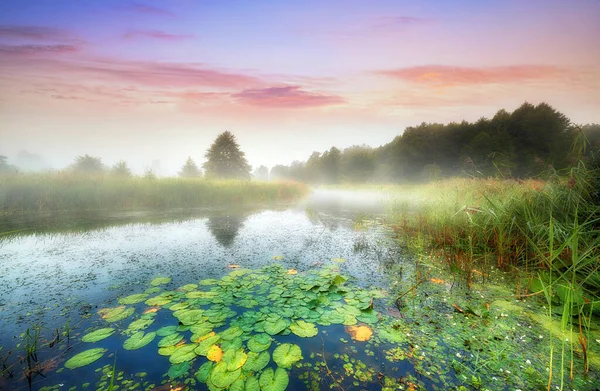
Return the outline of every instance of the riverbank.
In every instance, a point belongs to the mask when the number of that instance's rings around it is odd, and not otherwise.
[[[55,173],[51,174],[35,174],[3,175],[0,184],[0,213],[8,214],[15,213],[78,210],[126,210],[150,208],[193,208],[231,204],[236,205],[294,200],[305,196],[309,191],[307,186],[293,182],[267,182],[232,180],[217,180],[201,178],[118,178],[107,176],[83,176],[66,173]]]

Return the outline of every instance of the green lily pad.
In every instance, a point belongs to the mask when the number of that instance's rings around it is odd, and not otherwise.
[[[247,345],[250,351],[258,353],[268,349],[271,345],[272,339],[268,334],[262,333],[253,336],[248,340]]]
[[[230,350],[225,351],[221,361],[227,363],[227,371],[233,371],[237,369],[242,367],[246,362],[248,357],[246,353],[242,350],[244,349],[234,350],[230,349]]]
[[[170,356],[169,361],[173,364],[178,364],[184,362],[189,361],[195,358],[196,354],[194,351],[198,345],[196,344],[188,344],[180,347]]]
[[[65,367],[69,369],[74,369],[80,367],[85,366],[94,362],[101,358],[107,350],[103,348],[93,348],[95,349],[90,349],[82,352],[74,356],[65,363]]]
[[[204,311],[202,310],[197,309],[193,310],[183,310],[177,313],[177,317],[182,324],[185,325],[192,325],[202,320]]]
[[[183,335],[176,333],[163,337],[158,343],[158,347],[164,347],[176,345],[178,343],[183,339]]]
[[[233,371],[227,370],[228,364],[224,362],[219,362],[212,370],[210,376],[210,381],[217,387],[221,388],[225,388],[229,386],[240,377],[241,373],[241,369],[239,368]]]
[[[202,383],[206,383],[207,380],[214,365],[213,361],[208,361],[202,365],[196,373],[196,377],[198,381]]]
[[[302,354],[301,350],[299,346],[295,344],[284,343],[279,346],[274,350],[273,355],[273,359],[278,366],[283,368],[290,369],[294,363],[302,359]]]
[[[173,379],[181,377],[187,374],[190,368],[190,366],[189,362],[184,362],[179,364],[173,365],[171,366],[167,374],[169,378]]]
[[[169,307],[170,310],[174,312],[177,311],[184,309],[185,309],[191,305],[187,302],[182,302],[173,305]]]
[[[153,286],[156,286],[170,283],[172,279],[169,277],[156,277],[149,283]]]
[[[223,351],[230,350],[237,350],[242,347],[243,341],[241,337],[237,337],[229,341],[224,341],[221,343],[221,347]]]
[[[164,356],[170,356],[180,347],[174,346],[176,345],[172,345],[170,346],[162,347],[158,349],[158,354]]]
[[[198,285],[196,284],[187,284],[179,288],[180,290],[187,291],[192,291],[198,288]]]
[[[209,337],[205,339],[200,342],[196,349],[196,353],[197,355],[206,356],[210,347],[215,344],[220,340],[220,336],[218,334]]]
[[[149,294],[143,293],[139,294],[135,294],[124,297],[119,299],[117,303],[125,305],[135,304],[139,303],[147,299],[148,295]]]
[[[221,339],[226,340],[231,340],[242,335],[243,334],[243,330],[239,327],[238,326],[234,326],[227,329],[220,333]]]
[[[145,301],[145,304],[149,306],[162,306],[172,302],[172,298],[164,296],[156,296]]]
[[[164,337],[173,334],[177,332],[177,326],[164,326],[156,331],[157,336]]]
[[[91,343],[99,341],[109,337],[110,336],[115,332],[115,328],[101,328],[103,329],[96,330],[87,334],[81,338],[82,342],[87,342]]]
[[[249,352],[246,362],[243,366],[243,370],[251,372],[259,372],[269,364],[270,360],[270,355],[268,351],[264,351],[260,353],[253,352]]]
[[[156,336],[156,332],[151,332],[146,334],[142,331],[139,331],[126,340],[125,340],[123,345],[124,349],[129,350],[135,350],[143,347],[153,341]]]
[[[245,391],[245,380],[241,377],[240,377],[230,385],[228,389],[230,391]]]
[[[147,327],[151,325],[154,321],[153,319],[139,319],[134,321],[128,326],[128,330],[131,331],[137,331],[146,329]]]
[[[260,391],[260,386],[259,382],[257,378],[253,376],[251,376],[246,379],[245,387],[245,391]]]
[[[264,327],[264,332],[265,332],[271,335],[275,335],[280,333],[287,328],[288,324],[287,323],[283,318],[279,318],[278,320],[272,321],[266,321]]]
[[[306,338],[313,337],[318,334],[318,330],[314,324],[306,322],[302,320],[298,320],[290,325],[290,330],[295,334],[300,337]]]
[[[281,368],[277,368],[274,372],[273,368],[267,368],[261,375],[259,381],[261,391],[284,391],[287,387],[289,383],[289,377],[288,372]]]
[[[111,316],[105,316],[104,318],[106,322],[112,323],[125,319],[131,315],[135,312],[135,308],[131,307],[130,307],[116,313],[112,313]]]

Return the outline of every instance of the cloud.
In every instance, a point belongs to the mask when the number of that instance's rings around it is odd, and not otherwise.
[[[70,38],[70,34],[63,30],[51,27],[37,26],[27,26],[5,25],[0,25],[0,38],[12,38],[36,40],[42,41],[55,40],[64,40]]]
[[[14,56],[18,57],[23,56],[33,56],[42,54],[62,54],[78,52],[81,49],[75,45],[61,44],[55,45],[0,45],[0,54],[10,56]]]
[[[194,35],[188,34],[173,34],[158,30],[133,30],[135,31],[130,31],[123,35],[125,39],[148,38],[160,40],[174,41],[178,41],[190,39],[194,38]]]
[[[231,95],[240,102],[246,104],[256,106],[278,108],[299,108],[318,107],[334,105],[345,103],[344,99],[338,96],[332,95],[317,94],[301,90],[301,86],[286,86],[282,87],[274,87],[258,89],[250,89]]]
[[[440,65],[426,65],[374,72],[377,74],[414,83],[449,87],[459,85],[498,84],[519,83],[538,80],[558,79],[567,72],[563,69],[552,66],[523,65],[492,67],[460,67]]]
[[[416,17],[410,16],[386,16],[377,18],[371,23],[370,28],[374,32],[381,32],[388,31],[401,30],[407,27],[423,24],[428,22],[428,20],[423,18]]]
[[[163,16],[174,17],[176,15],[171,12],[165,9],[142,3],[137,2],[133,2],[123,7],[127,11],[135,13]]]

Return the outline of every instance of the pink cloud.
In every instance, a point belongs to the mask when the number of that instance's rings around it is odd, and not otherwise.
[[[179,41],[194,38],[194,35],[188,34],[173,34],[162,31],[156,30],[137,30],[131,31],[123,35],[124,39],[148,38],[160,40],[175,41]]]
[[[135,2],[133,2],[124,7],[128,11],[136,13],[155,15],[172,17],[175,16],[172,12],[165,9],[146,4]]]
[[[565,74],[567,70],[552,66],[521,65],[513,66],[489,67],[459,67],[439,65],[428,65],[381,71],[375,72],[377,74],[410,82],[422,84],[449,86],[463,85],[492,84],[518,83],[537,80],[557,79]]]
[[[50,27],[38,26],[27,26],[3,25],[0,28],[0,38],[12,38],[36,40],[42,41],[49,40],[62,40],[70,38],[70,34],[63,30]]]
[[[31,56],[49,54],[62,54],[78,52],[80,48],[74,45],[64,44],[58,44],[56,45],[0,45],[0,54],[10,56]]]
[[[342,97],[334,95],[317,94],[301,90],[301,86],[285,86],[283,87],[275,87],[245,90],[232,96],[242,103],[255,106],[278,108],[299,108],[318,107],[334,105],[345,103],[345,101]]]

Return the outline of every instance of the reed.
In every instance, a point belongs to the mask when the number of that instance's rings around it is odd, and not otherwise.
[[[85,176],[58,172],[60,173],[4,175],[0,178],[0,213],[11,213],[39,211],[86,210],[121,210],[149,208],[193,208],[218,205],[260,203],[291,200],[304,196],[309,191],[305,185],[291,182],[262,182],[231,180],[214,180],[202,178],[118,178],[106,175],[94,176]]]

